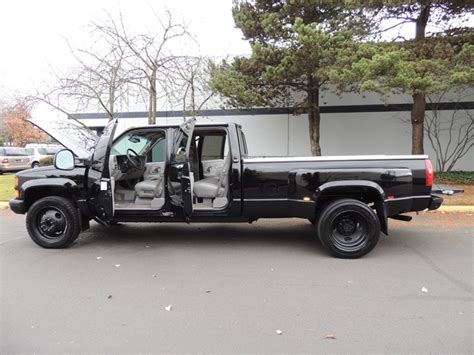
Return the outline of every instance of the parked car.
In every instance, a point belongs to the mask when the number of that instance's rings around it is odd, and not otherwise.
[[[59,145],[34,144],[27,144],[25,147],[31,159],[31,168],[36,168],[40,166],[40,161],[44,158],[49,156],[53,156],[59,151],[65,148]]]
[[[44,248],[61,248],[70,245],[93,219],[100,223],[111,225],[122,222],[253,222],[260,218],[278,218],[297,217],[310,220],[315,226],[315,234],[332,255],[345,258],[361,257],[371,251],[378,242],[380,232],[388,234],[388,218],[408,221],[412,218],[403,214],[407,212],[438,209],[442,202],[442,198],[431,194],[434,174],[430,160],[425,155],[389,156],[380,155],[366,156],[293,157],[271,158],[249,158],[244,133],[239,125],[232,123],[216,123],[196,124],[192,120],[180,125],[161,125],[130,128],[113,140],[117,120],[111,121],[100,137],[77,121],[61,119],[57,122],[44,120],[31,122],[45,131],[67,148],[57,153],[53,166],[34,169],[18,173],[16,177],[16,198],[10,201],[10,209],[16,213],[25,214],[27,229],[33,241]]]
[[[18,171],[30,168],[31,166],[31,160],[25,148],[13,147],[0,147],[0,174],[3,174],[5,172]]]

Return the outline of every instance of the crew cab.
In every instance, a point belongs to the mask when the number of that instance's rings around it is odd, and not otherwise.
[[[80,232],[88,228],[90,219],[109,226],[119,223],[136,222],[252,222],[262,218],[279,218],[296,217],[310,220],[315,226],[315,233],[329,252],[336,257],[353,258],[365,255],[376,246],[381,231],[388,235],[388,217],[410,221],[407,212],[438,209],[442,202],[442,198],[431,194],[434,173],[430,160],[424,155],[402,156],[350,156],[261,158],[249,157],[244,133],[237,123],[198,123],[193,119],[179,125],[161,125],[130,128],[114,138],[118,120],[110,121],[100,137],[79,122],[72,119],[30,120],[67,148],[55,154],[54,166],[31,169],[16,174],[16,198],[10,201],[11,211],[26,215],[27,230],[34,243],[46,248],[60,248],[68,246],[77,238]]]

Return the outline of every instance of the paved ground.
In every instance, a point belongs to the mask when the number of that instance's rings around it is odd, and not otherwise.
[[[4,209],[1,213],[1,325],[0,352],[199,352],[442,352],[473,353],[473,265],[474,217],[470,214],[435,213],[419,215],[413,223],[392,222],[392,236],[382,238],[376,249],[365,258],[357,260],[341,260],[328,257],[314,239],[311,225],[305,221],[292,220],[260,221],[252,225],[238,224],[208,225],[130,225],[108,229],[96,224],[68,250],[44,250],[33,244],[25,233],[24,218]],[[331,333],[337,339],[325,339]],[[164,308],[172,304],[170,313]]]

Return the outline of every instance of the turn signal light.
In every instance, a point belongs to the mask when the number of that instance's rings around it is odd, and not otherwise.
[[[428,159],[426,160],[425,161],[425,171],[426,177],[425,184],[427,187],[431,187],[433,185],[434,179],[434,172],[432,164],[430,160]]]
[[[19,183],[19,179],[16,175],[14,178],[14,186],[15,194],[15,198],[19,199],[20,198]]]

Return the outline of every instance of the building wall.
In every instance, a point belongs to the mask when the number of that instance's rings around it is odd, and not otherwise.
[[[409,112],[381,112],[377,113],[323,114],[321,122],[321,146],[323,155],[393,154],[411,154],[411,127],[409,121]],[[199,117],[197,121],[235,122],[241,124],[246,136],[250,155],[257,156],[300,156],[311,155],[309,140],[307,115],[278,114],[280,115],[256,115]],[[147,117],[142,118],[120,118],[117,134],[130,127],[147,125]],[[474,170],[474,150],[471,151],[456,164],[455,170]],[[102,126],[107,123],[107,119],[86,119],[82,121],[90,126]],[[435,154],[427,138],[425,136],[425,151],[435,163]],[[157,122],[168,123],[181,123],[183,118],[158,118]],[[450,115],[452,111],[445,111],[443,115]],[[446,134],[443,141],[447,142]]]
[[[322,109],[327,108],[339,109],[353,105],[347,112],[335,113],[323,113],[321,121],[321,146],[323,155],[391,154],[411,154],[411,135],[410,112],[406,105],[411,102],[411,98],[405,95],[392,95],[384,103],[402,107],[400,111],[382,112],[367,112],[374,108],[369,105],[382,105],[379,95],[372,93],[364,95],[349,93],[339,96],[325,90],[320,97]],[[250,154],[256,156],[300,156],[311,155],[309,140],[307,114],[294,115],[283,110],[276,114],[261,113],[257,114],[248,114],[241,111],[227,111],[228,115],[221,114],[207,117],[200,117],[197,119],[223,122],[235,122],[241,124],[246,135]],[[120,114],[118,132],[130,127],[147,125],[146,113],[141,117],[127,117],[127,113]],[[471,106],[474,95],[474,88],[460,94],[444,96],[442,102],[470,102]],[[474,170],[474,148],[455,165],[455,170]],[[100,127],[107,125],[107,119],[94,117],[94,114],[79,115],[79,117],[89,117],[82,120],[87,126]],[[183,122],[183,117],[157,117],[157,123],[176,123]],[[436,157],[428,139],[425,137],[425,151],[435,164]],[[439,111],[443,118],[449,119],[454,110]],[[459,111],[456,122],[460,122],[466,118],[465,112]],[[443,145],[449,141],[449,131],[445,130],[442,139]],[[168,111],[161,116],[177,116],[176,112]],[[469,113],[474,116],[474,110],[470,108]],[[457,135],[457,126],[452,132]],[[433,113],[427,110],[427,117]],[[206,107],[211,110],[216,107]]]

